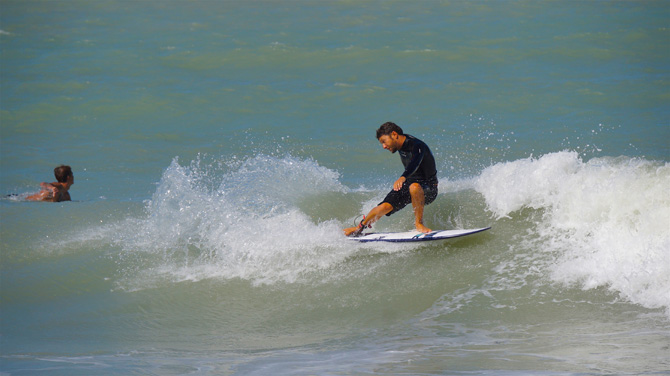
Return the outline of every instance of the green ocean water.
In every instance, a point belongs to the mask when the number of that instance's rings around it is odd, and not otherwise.
[[[6,197],[0,201],[0,374],[74,375],[350,375],[391,374],[454,375],[667,375],[670,332],[670,116],[669,75],[670,8],[665,1],[612,2],[374,1],[0,1],[0,186]],[[437,161],[440,195],[426,210],[426,223],[434,229],[492,226],[490,231],[466,238],[415,245],[361,245],[345,239],[340,230],[382,200],[401,171],[400,159],[382,149],[373,134],[378,125],[391,120],[429,144]],[[73,166],[72,202],[51,204],[25,201],[61,162]],[[412,225],[412,212],[407,209],[376,224],[375,231],[406,231]]]

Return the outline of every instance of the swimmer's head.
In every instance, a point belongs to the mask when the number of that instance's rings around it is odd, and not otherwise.
[[[62,183],[66,183],[69,177],[72,176],[73,178],[73,174],[70,166],[65,165],[61,165],[61,166],[55,168],[54,170],[54,174],[57,181]]]

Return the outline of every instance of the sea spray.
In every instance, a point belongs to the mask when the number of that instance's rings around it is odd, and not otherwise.
[[[121,283],[128,289],[135,289],[154,285],[161,280],[181,281],[213,278],[230,279],[239,278],[257,283],[296,282],[306,275],[336,265],[355,251],[355,247],[343,239],[338,221],[315,222],[297,207],[307,197],[346,191],[346,187],[339,183],[337,172],[320,166],[312,160],[301,160],[290,156],[278,157],[259,155],[234,164],[204,164],[197,160],[183,167],[176,158],[166,169],[152,197],[146,204],[146,218],[127,219],[127,228],[119,243],[124,250],[124,257],[136,265]]]
[[[521,245],[538,254],[535,259],[550,254],[545,271],[554,281],[569,285],[578,285],[585,289],[606,286],[628,300],[649,308],[665,307],[670,314],[670,193],[670,164],[633,158],[595,158],[585,162],[574,152],[565,151],[545,155],[538,158],[530,158],[496,164],[484,170],[475,183],[476,189],[484,195],[489,210],[497,217],[518,217],[517,213],[524,208],[538,209],[541,214],[532,234],[527,235]]]

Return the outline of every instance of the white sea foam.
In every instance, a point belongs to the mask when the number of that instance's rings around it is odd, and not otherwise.
[[[198,280],[206,278],[239,278],[259,283],[294,282],[311,273],[333,266],[349,256],[356,248],[341,235],[341,224],[335,221],[316,223],[296,206],[303,198],[328,192],[341,192],[347,189],[338,182],[338,173],[323,167],[311,160],[300,160],[289,156],[282,158],[260,155],[245,161],[231,171],[210,171],[211,166],[202,166],[197,161],[188,166],[183,166],[176,160],[166,169],[154,195],[147,203],[147,217],[142,219],[129,219],[119,243],[130,257],[150,260],[141,273],[133,273],[125,288],[140,288],[158,280]]]
[[[605,286],[631,301],[649,308],[665,307],[670,313],[670,164],[624,157],[616,158],[598,158],[583,162],[576,153],[567,151],[548,154],[541,157],[496,164],[484,170],[475,183],[476,189],[484,195],[488,208],[498,217],[514,217],[523,207],[542,210],[542,220],[536,224],[536,235],[540,240],[532,243],[539,249],[553,255],[546,268],[553,280],[568,285],[576,284],[585,289]]]

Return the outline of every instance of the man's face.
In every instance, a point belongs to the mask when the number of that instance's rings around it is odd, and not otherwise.
[[[398,140],[399,136],[396,132],[393,132],[389,135],[382,135],[379,139],[379,141],[384,149],[388,150],[393,153],[394,153],[403,145],[399,145],[398,146],[399,142]]]

